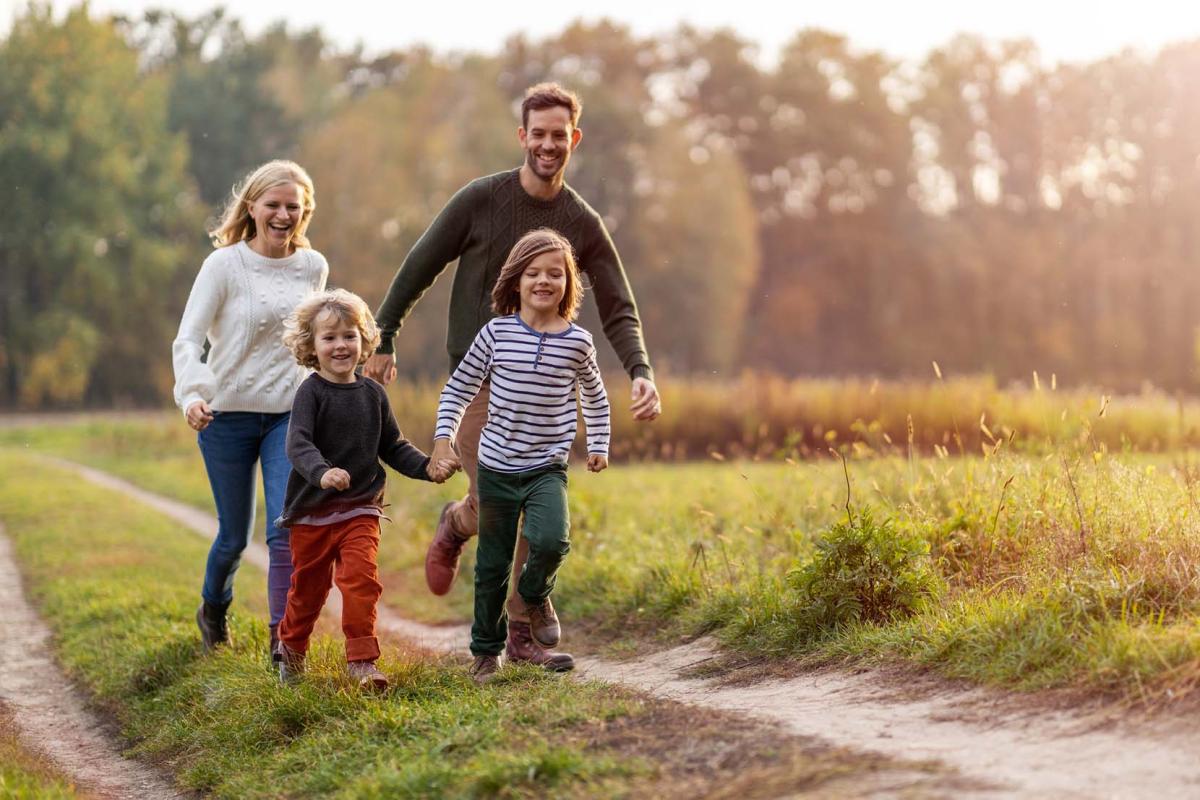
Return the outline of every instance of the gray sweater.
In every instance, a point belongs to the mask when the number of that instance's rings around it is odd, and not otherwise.
[[[304,516],[329,514],[369,506],[382,507],[386,473],[380,464],[381,460],[402,474],[417,480],[428,480],[427,469],[429,457],[403,437],[393,415],[384,388],[377,383],[361,376],[349,384],[332,383],[313,373],[299,386],[293,403],[286,444],[287,455],[292,465],[286,491],[281,524],[287,526]],[[346,470],[351,476],[350,488],[341,491],[320,488],[322,475],[334,466]]]

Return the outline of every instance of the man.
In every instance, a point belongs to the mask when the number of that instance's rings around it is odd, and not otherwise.
[[[653,420],[661,414],[661,403],[644,343],[636,306],[622,264],[600,216],[563,180],[571,154],[583,138],[578,123],[582,107],[577,97],[554,83],[543,83],[526,90],[518,136],[525,162],[517,169],[479,178],[458,191],[417,241],[401,265],[376,316],[382,335],[381,345],[364,367],[364,374],[386,385],[396,376],[393,337],[412,307],[452,260],[459,259],[450,300],[448,342],[451,371],[459,364],[479,330],[491,317],[491,292],[507,254],[520,236],[543,226],[560,231],[572,244],[581,270],[590,277],[603,329],[632,381],[630,413],[639,421]],[[426,558],[426,577],[430,590],[439,596],[449,591],[457,574],[463,545],[478,532],[477,453],[480,434],[487,415],[489,387],[487,383],[463,415],[455,445],[469,481],[469,494],[461,500],[445,505]],[[573,669],[572,656],[544,649],[531,638],[529,613],[512,580],[507,606],[510,623],[506,653],[510,660],[531,662],[553,670]],[[523,536],[519,540],[514,567],[518,575],[529,552]]]

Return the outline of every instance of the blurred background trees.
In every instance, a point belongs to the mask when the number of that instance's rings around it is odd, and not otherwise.
[[[378,303],[403,255],[455,189],[475,177],[519,165],[517,104],[527,84],[558,79],[582,95],[584,139],[567,179],[606,218],[635,287],[655,364],[666,373],[734,376],[747,369],[787,375],[927,376],[932,359],[952,371],[989,373],[1001,382],[1051,372],[1062,382],[1129,390],[1147,381],[1172,390],[1196,387],[1200,279],[1193,265],[1200,243],[1200,42],[1176,44],[1148,57],[1124,52],[1094,63],[1046,65],[1032,44],[957,37],[915,63],[896,62],[823,30],[798,31],[775,65],[763,66],[750,43],[729,32],[684,29],[645,39],[614,23],[574,24],[546,41],[515,37],[497,55],[441,55],[420,47],[373,57],[333,49],[320,32],[275,28],[253,38],[221,10],[193,19],[159,11],[138,19],[96,19],[83,7],[58,20],[35,4],[0,43],[0,342],[0,407],[159,404],[170,394],[170,342],[191,281],[209,245],[203,231],[241,175],[269,157],[295,157],[315,176],[318,205],[310,236],[331,261],[331,280]],[[445,308],[450,281],[442,278],[396,340],[402,372],[414,376],[444,375]]]

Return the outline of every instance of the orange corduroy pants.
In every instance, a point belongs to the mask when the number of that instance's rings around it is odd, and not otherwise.
[[[375,633],[376,607],[383,590],[378,578],[377,555],[380,535],[379,517],[364,515],[328,525],[292,525],[290,535],[293,567],[285,612],[279,630],[279,638],[293,651],[306,654],[313,629],[334,582],[342,595],[342,623],[347,661],[374,661],[381,654]]]

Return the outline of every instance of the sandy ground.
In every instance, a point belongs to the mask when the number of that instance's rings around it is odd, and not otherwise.
[[[45,755],[93,797],[153,800],[188,796],[176,791],[159,774],[139,763],[122,757],[113,737],[99,718],[89,712],[82,697],[64,676],[51,655],[49,631],[26,600],[8,541],[0,524],[0,608],[5,609],[0,618],[0,697],[13,711],[23,746]]]
[[[1151,717],[1128,714],[1112,707],[1052,709],[1039,704],[1037,697],[961,686],[931,678],[905,682],[875,671],[826,670],[735,686],[713,679],[687,678],[688,673],[717,656],[711,642],[699,641],[622,663],[583,658],[579,671],[586,677],[619,683],[662,697],[709,708],[733,711],[782,725],[793,733],[909,761],[935,761],[958,772],[967,781],[957,796],[1064,798],[1155,798],[1200,797],[1200,741],[1194,720],[1166,714]],[[196,533],[211,538],[216,532],[216,518],[181,503],[146,492],[124,481],[86,467],[59,461],[97,484],[134,496]],[[388,608],[380,608],[379,628],[432,649],[466,652],[467,626],[429,626],[404,619]],[[266,548],[253,544],[245,554],[250,562],[266,568]]]

